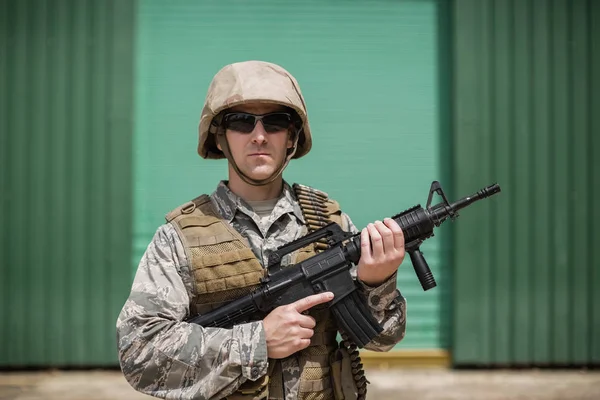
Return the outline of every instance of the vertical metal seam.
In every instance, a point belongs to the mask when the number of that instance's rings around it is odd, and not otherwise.
[[[535,112],[534,102],[535,94],[534,75],[535,71],[533,58],[534,46],[534,33],[533,0],[527,0],[527,10],[528,16],[527,31],[528,77],[528,88],[529,96],[528,100],[530,113],[528,113],[530,134],[529,137],[529,148],[531,152],[535,148],[535,116],[533,115]],[[535,298],[534,293],[535,283],[535,272],[534,268],[528,268],[528,275],[529,288],[528,295],[528,312],[530,316],[535,315]],[[530,251],[528,255],[527,264],[529,266],[535,265],[536,243],[534,229],[530,229],[528,238]],[[528,330],[529,353],[527,356],[531,365],[535,357],[535,353],[533,344],[535,339],[535,330],[532,328]],[[529,157],[528,167],[530,184],[536,182],[535,175],[535,157]],[[534,210],[536,206],[535,199],[535,195],[529,195],[528,210]],[[531,226],[535,226],[535,221],[533,217],[533,213],[529,213],[529,220],[526,222]]]
[[[93,93],[93,81],[96,77],[94,75],[92,30],[93,28],[93,9],[90,0],[81,1],[82,7],[86,11],[81,17],[85,22],[85,27],[82,33],[85,39],[84,44],[85,51],[82,60],[84,63],[84,73],[87,78],[85,81],[84,88],[86,103],[83,114],[87,116],[84,124],[86,127],[86,142],[83,150],[87,156],[83,166],[84,170],[84,196],[86,206],[83,208],[85,221],[88,226],[92,226],[91,221],[91,213],[98,212],[89,208],[93,203],[92,198],[95,194],[95,186],[93,180],[93,172],[95,159],[90,137],[93,133],[94,122],[96,121],[94,110]],[[84,258],[87,262],[85,267],[82,270],[82,282],[80,283],[84,288],[83,293],[90,293],[94,290],[90,279],[93,275],[90,269],[99,267],[93,257],[93,250],[92,235],[86,235],[84,246]],[[85,321],[85,328],[84,330],[86,337],[90,339],[96,337],[94,332],[95,324],[89,313],[85,313],[82,317]],[[84,309],[91,309],[94,304],[93,299],[89,296],[85,296],[85,304]],[[90,356],[95,353],[95,346],[85,350],[84,359],[94,359]],[[94,229],[100,229],[100,227],[94,227]]]
[[[96,6],[102,3],[90,1],[87,6],[89,10],[88,17],[89,79],[88,91],[90,119],[90,136],[88,150],[90,165],[89,171],[90,193],[88,220],[90,225],[97,227],[90,237],[90,251],[88,256],[92,263],[85,282],[90,290],[96,287],[102,297],[106,296],[107,292],[103,286],[103,282],[97,275],[103,268],[101,260],[98,256],[103,251],[103,244],[98,238],[99,232],[105,228],[97,218],[103,212],[98,206],[97,198],[99,192],[102,188],[97,180],[97,168],[104,155],[96,145],[96,141],[98,136],[99,112],[96,101],[97,97],[97,83],[101,78],[100,69],[97,63],[99,47],[98,43],[96,18],[97,12]],[[97,363],[98,358],[98,348],[105,348],[103,345],[104,329],[101,329],[108,320],[101,318],[101,310],[106,302],[102,300],[98,301],[99,294],[89,301],[89,308],[98,310],[97,318],[89,321],[91,328],[89,334],[90,339],[95,341],[100,345],[89,351],[88,358]]]
[[[442,177],[447,183],[450,197],[454,198],[454,193],[452,169],[453,142],[452,107],[452,76],[454,70],[451,59],[453,34],[451,26],[451,11],[450,2],[446,0],[437,0],[435,4],[436,10],[436,42],[438,47],[437,51],[439,56],[436,68],[436,74],[439,84],[439,94],[437,102],[440,112],[438,131],[438,139],[440,143],[439,157],[441,161]],[[453,246],[454,226],[450,226],[441,247],[448,260],[448,266],[440,269],[446,290],[442,298],[449,299],[453,296],[453,273],[454,269]],[[451,346],[453,334],[452,329],[452,323],[455,310],[450,301],[442,301],[438,317],[440,324],[438,329],[440,340],[440,347],[448,350]]]
[[[484,98],[486,89],[484,79],[485,58],[487,45],[483,40],[477,40],[476,43],[477,48],[472,50],[483,55],[480,60],[472,61],[476,65],[472,66],[476,75],[473,79],[477,82],[478,87],[473,90],[476,96],[477,101],[480,107],[483,103],[482,99]],[[481,34],[484,29],[484,25],[479,22],[486,17],[486,8],[484,3],[479,2],[477,6],[479,21],[475,20],[473,13],[469,14],[470,20],[466,22],[472,25],[475,32]],[[483,357],[485,360],[489,348],[487,348],[485,339],[477,342],[478,346],[477,354],[480,361]],[[484,326],[483,332],[489,331],[488,323],[486,317],[488,314],[485,309],[479,311],[479,318],[484,319],[479,325],[479,332],[482,333],[481,327]],[[482,117],[480,125],[485,137],[487,128],[485,118]],[[489,273],[490,269],[482,271],[486,276],[483,280],[487,282],[491,281],[486,278]],[[482,288],[485,289],[485,285],[481,285],[479,289],[478,293],[482,293]]]
[[[593,162],[594,158],[593,137],[593,99],[594,93],[593,89],[594,75],[594,60],[592,40],[593,36],[592,19],[592,2],[595,0],[587,0],[586,5],[586,37],[587,41],[586,46],[586,51],[588,64],[586,70],[586,80],[587,84],[586,97],[587,103],[592,111],[588,111],[586,115],[586,124],[587,130],[586,134],[587,152],[587,158],[589,165],[588,183],[587,187],[592,188],[594,184],[594,173]],[[594,322],[596,317],[594,311],[594,290],[596,290],[593,279],[594,273],[593,268],[588,268],[587,273],[588,315],[588,342],[587,346],[588,350],[588,364],[594,363]],[[587,224],[587,255],[587,260],[593,260],[593,249],[594,225],[593,214],[591,214],[592,222]],[[590,211],[593,209],[593,190],[588,189],[587,194],[587,201]]]
[[[483,35],[483,40],[478,40],[479,45],[484,47],[481,52],[483,56],[477,66],[479,91],[480,95],[478,99],[479,107],[485,110],[483,114],[485,117],[483,121],[485,132],[484,140],[488,165],[487,174],[495,176],[494,167],[495,163],[493,150],[494,144],[493,128],[494,124],[493,114],[493,105],[489,100],[494,87],[493,62],[491,57],[494,53],[488,50],[493,49],[494,37],[492,33],[493,15],[493,3],[477,1],[483,14],[482,19],[485,23],[478,23],[477,35]],[[482,257],[487,257],[485,287],[488,293],[484,293],[485,302],[482,304],[489,309],[483,308],[485,329],[483,334],[487,336],[480,346],[483,348],[486,362],[494,359],[493,352],[494,347],[490,344],[494,342],[493,334],[495,325],[494,292],[494,274],[493,231],[496,225],[488,224],[487,229],[487,236],[489,252]],[[492,205],[486,209],[491,214],[490,218],[493,222],[494,214]]]
[[[10,187],[10,180],[9,167],[12,163],[10,133],[11,120],[10,103],[4,99],[12,97],[12,81],[15,79],[10,79],[10,67],[15,64],[6,61],[13,58],[11,51],[11,42],[8,18],[8,6],[6,2],[2,2],[0,8],[0,19],[2,19],[0,26],[1,34],[5,41],[6,45],[0,48],[4,48],[3,67],[0,71],[1,84],[5,91],[2,100],[0,113],[0,146],[1,159],[0,160],[2,180],[1,181],[3,186],[0,193],[2,207],[6,210],[11,210],[10,197],[6,194],[12,191]],[[8,213],[3,213],[2,218],[0,244],[1,254],[0,261],[0,273],[6,277],[10,277],[10,273],[9,238],[5,227],[8,226],[9,217]],[[3,304],[9,304],[8,297],[10,278],[1,279],[0,287],[2,290],[0,294],[0,299]],[[8,333],[8,324],[4,323],[0,325],[0,343],[7,343]],[[0,347],[0,360],[7,360],[3,362],[10,362],[6,344]],[[8,321],[10,314],[10,310],[4,308],[2,312],[3,317]]]
[[[512,105],[507,108],[509,123],[508,142],[509,154],[505,155],[507,159],[509,168],[508,174],[510,182],[516,188],[517,186],[515,176],[515,144],[517,140],[516,135],[516,125],[515,121],[517,114],[514,107],[516,94],[515,82],[516,74],[516,47],[514,44],[515,32],[515,9],[514,0],[508,0],[506,4],[508,9],[506,13],[508,17],[507,25],[508,31],[507,55],[509,67],[508,68],[508,99],[513,99]],[[514,317],[516,289],[516,282],[517,276],[515,263],[513,262],[508,266],[509,272],[508,305],[509,311]],[[516,353],[514,329],[510,326],[507,328],[508,336],[508,356],[509,364],[513,364],[516,357]],[[515,237],[514,226],[508,219],[509,245],[511,249],[515,249]],[[509,210],[515,210],[516,194],[516,190],[508,193]],[[509,318],[508,324],[514,325],[514,318]]]
[[[567,103],[567,122],[566,120],[567,132],[563,133],[569,137],[569,131],[577,134],[574,130],[574,109],[573,105],[575,86],[574,88],[573,65],[573,34],[572,30],[573,6],[566,6],[566,45],[567,61],[566,65]],[[567,330],[569,339],[566,344],[567,352],[567,360],[572,361],[574,357],[574,343],[573,339],[575,316],[573,311],[574,301],[574,289],[574,273],[568,273],[567,276],[569,292],[565,301],[568,301],[569,317],[569,322]],[[573,140],[567,140],[566,156],[568,181],[566,184],[566,190],[568,190],[568,198],[572,199],[575,187],[575,181],[573,178],[573,159],[572,157],[575,146]],[[575,237],[574,232],[574,213],[571,206],[564,211],[567,213],[567,221],[566,244],[567,260],[574,260],[573,253]]]
[[[45,99],[46,104],[52,104],[54,100],[54,92],[53,88],[55,80],[54,74],[55,70],[54,62],[55,48],[57,39],[53,27],[50,9],[45,3],[46,37],[50,38],[50,45],[48,49],[47,76]],[[55,362],[54,356],[55,345],[52,341],[53,334],[45,334],[46,360],[51,363]],[[55,116],[51,109],[49,109],[46,126],[47,131],[49,137],[55,139]],[[53,161],[54,153],[48,160],[47,172],[49,177],[48,182],[48,186],[53,186],[56,167],[56,163]],[[49,218],[50,226],[54,226],[55,210],[54,198],[50,197],[47,201],[53,210],[52,217]],[[57,261],[55,246],[49,246],[47,254],[49,259],[56,263]],[[52,273],[56,273],[54,268],[44,279],[45,285],[48,285],[52,281],[50,277]],[[51,299],[51,291],[48,291],[48,297],[46,300],[47,304],[52,304]],[[52,332],[52,325],[48,331]],[[50,189],[45,193],[51,193]],[[48,150],[52,147],[48,145]]]
[[[15,98],[16,92],[15,88],[17,79],[16,74],[16,61],[7,66],[8,93]],[[15,102],[8,102],[7,117],[7,126],[8,132],[15,132],[17,124],[15,116],[17,107]],[[16,60],[17,56],[16,47],[17,42],[15,22],[16,18],[10,18],[8,21],[9,29],[9,33],[12,33],[13,39],[10,47],[11,53],[11,59]],[[9,242],[7,245],[8,251],[8,259],[7,264],[12,266],[15,256],[15,230],[8,236]],[[17,146],[15,135],[8,135],[7,141],[12,149],[8,153],[8,159],[9,165],[15,165],[15,155]],[[16,345],[14,342],[12,346],[1,346],[7,348],[6,352],[8,363],[15,363],[16,357],[14,357]],[[11,192],[15,193],[16,187],[14,173],[8,173],[9,169],[7,167],[7,181]],[[12,195],[7,202],[9,209],[14,210],[16,203],[15,199]],[[12,318],[17,312],[15,307],[11,307],[7,318]],[[11,277],[14,276],[14,270],[7,267],[7,270]],[[13,213],[8,220],[10,224],[15,218]],[[7,282],[7,298],[11,289]],[[6,15],[10,14],[10,10],[8,10]]]
[[[495,300],[497,295],[497,288],[495,284],[497,281],[497,255],[496,246],[492,245],[490,249],[491,250],[490,259],[490,278],[491,298]],[[496,7],[495,0],[491,0],[489,15],[489,48],[494,49],[496,38]],[[496,137],[496,116],[495,109],[496,103],[495,98],[493,95],[487,104],[489,111],[489,115],[490,141],[494,142]],[[497,232],[496,228],[498,225],[498,206],[493,202],[490,206],[492,213],[490,220],[490,241],[493,244],[497,243]],[[496,59],[494,50],[490,54],[489,66],[490,88],[489,93],[496,93],[496,72],[495,63]],[[492,302],[490,311],[491,317],[491,327],[490,332],[497,332],[497,328],[498,316],[497,309]],[[490,170],[493,176],[497,176],[496,160],[497,156],[493,150],[490,155],[491,166]],[[496,347],[492,346],[490,350],[490,354],[492,361],[497,358],[496,351]],[[491,341],[492,344],[496,339],[495,334]]]
[[[106,125],[108,132],[113,132],[113,119],[111,105],[113,93],[113,86],[112,82],[113,76],[113,62],[115,47],[115,39],[113,35],[115,28],[115,13],[113,0],[107,0],[106,5],[108,18],[107,19],[106,40],[107,44],[105,62],[104,66],[107,78],[106,80],[105,113]],[[111,189],[110,181],[112,180],[110,162],[104,164],[105,170],[103,174],[105,178],[106,190],[104,196],[104,203],[110,205]],[[109,293],[117,293],[113,284],[114,280],[114,269],[112,265],[112,257],[107,257],[108,263],[106,270],[108,281],[107,287]],[[109,160],[113,158],[113,147],[111,146],[112,138],[108,133],[105,137],[105,143],[106,155]],[[109,248],[111,243],[110,239],[112,230],[116,228],[109,225],[104,233],[104,242]],[[107,312],[112,309],[113,300],[108,302]]]
[[[49,27],[46,22],[47,8],[47,0],[42,0],[38,10],[43,14],[38,18],[43,21],[43,35],[46,39],[40,44],[40,48],[43,53],[43,69],[41,82],[39,82],[40,87],[40,100],[44,95],[48,90],[48,79],[44,79],[47,75],[49,65],[48,60],[49,51],[48,50],[48,37]],[[40,328],[41,334],[37,332],[40,337],[35,339],[40,342],[41,348],[41,362],[47,364],[49,360],[49,354],[50,344],[46,345],[48,334],[48,327],[46,323]],[[44,193],[49,193],[48,187],[48,183],[51,179],[49,175],[49,164],[51,164],[51,158],[46,156],[42,149],[43,158],[42,169],[41,190],[42,198]],[[47,301],[47,297],[50,292],[44,282],[47,282],[48,269],[44,268],[41,272],[42,278],[42,282],[40,286],[40,297],[45,304]],[[43,240],[40,244],[40,250],[42,257],[49,255],[48,246],[48,242]],[[35,133],[36,137],[32,140],[44,140],[42,148],[47,148],[48,136]],[[43,218],[43,208],[40,213],[43,220],[42,224],[38,225],[42,232],[47,231],[48,229],[47,219]],[[44,121],[47,122],[50,114],[45,107],[43,115]],[[35,195],[32,201],[36,202]],[[42,124],[47,126],[47,123]]]
[[[32,36],[33,24],[31,14],[28,10],[30,5],[25,0],[22,12],[24,13],[24,23],[25,27],[24,32],[26,45],[24,50],[25,58],[24,74],[26,83],[23,85],[26,87],[23,105],[25,106],[25,110],[31,110],[33,102],[33,84],[30,78],[33,74],[33,63],[28,61],[32,59],[33,51],[33,41]],[[29,207],[29,202],[32,198],[31,193],[31,183],[33,180],[33,167],[28,161],[26,145],[24,154],[20,154],[23,158],[24,175],[25,179],[24,186],[24,197],[23,202],[27,210],[21,214],[22,222],[24,227],[33,226],[33,219]],[[24,131],[23,139],[27,143],[31,141],[31,133],[33,130],[32,118],[27,118],[27,111],[23,113],[24,121],[23,125]],[[23,242],[19,243],[20,251],[26,251],[23,260],[25,264],[19,267],[31,273],[32,262],[31,257],[31,252],[27,252]],[[28,311],[34,305],[31,298],[26,291],[21,294],[23,297],[23,303]],[[28,363],[29,354],[26,350],[27,344],[25,348],[19,349],[22,351],[21,358],[21,362],[25,364]],[[31,339],[30,332],[24,331],[23,335],[26,342]],[[27,231],[25,228],[25,233],[27,236]]]
[[[112,47],[113,43],[110,39],[110,34],[112,31],[112,23],[113,19],[111,14],[110,1],[102,2],[103,14],[106,16],[104,24],[103,34],[101,38],[103,42],[102,67],[104,92],[103,102],[104,102],[102,109],[103,113],[100,117],[103,121],[103,131],[101,132],[103,139],[102,143],[105,162],[103,162],[101,175],[103,180],[102,186],[105,190],[100,194],[101,198],[101,203],[105,212],[109,209],[106,205],[108,204],[109,172],[110,149],[107,145],[109,139],[106,133],[111,131],[108,117],[110,93],[110,85],[108,84],[110,80],[110,64]],[[111,268],[109,264],[108,268],[104,267],[106,263],[106,257],[103,263],[103,278],[105,289],[108,293],[114,293],[113,289],[110,285]],[[104,226],[104,230],[100,233],[103,245],[108,248],[111,226]],[[106,302],[102,315],[107,322],[111,319],[111,302],[109,297]]]
[[[73,235],[72,230],[72,216],[70,212],[72,203],[73,196],[72,192],[73,188],[73,177],[69,172],[73,167],[73,161],[71,156],[73,152],[72,138],[73,134],[73,121],[69,113],[65,116],[65,136],[67,140],[65,144],[65,154],[68,155],[66,164],[65,177],[67,192],[65,197],[65,201],[67,213],[66,235],[65,239],[71,239]],[[66,46],[67,60],[71,60],[73,53],[73,38],[75,37],[74,26],[74,11],[70,3],[62,10],[67,13],[65,20],[69,34],[68,46]],[[66,109],[71,110],[74,96],[72,80],[67,79],[66,84],[65,97]],[[65,295],[63,298],[63,305],[65,310],[70,310],[71,298],[71,291],[65,287]],[[65,334],[63,346],[65,350],[69,355],[73,354],[72,340]],[[74,267],[72,252],[68,251],[66,254],[66,265],[64,269],[65,273]],[[72,77],[73,73],[73,62],[66,62],[66,77]],[[71,326],[72,319],[69,311],[67,311],[65,321],[67,326]]]
[[[61,237],[61,241],[69,238],[69,206],[70,190],[68,170],[69,164],[70,120],[69,116],[70,94],[69,78],[72,72],[68,60],[70,59],[71,49],[68,38],[72,35],[70,17],[71,9],[66,0],[62,0],[60,9],[55,15],[58,26],[59,22],[64,24],[64,28],[60,28],[61,59],[59,64],[60,78],[60,84],[62,85],[61,112],[60,118],[62,131],[61,136],[62,141],[56,148],[60,148],[65,160],[61,162],[58,172],[60,176],[63,194],[59,197],[60,207],[60,214],[63,220],[59,222]],[[63,295],[61,295],[62,307],[61,321],[64,326],[69,326],[69,315],[68,306],[69,302],[67,286],[69,281],[70,253],[64,246],[58,246],[61,264],[60,269]],[[61,361],[66,362],[70,354],[68,335],[59,336],[60,348],[62,350]],[[59,332],[64,334],[68,328]]]
[[[548,48],[548,74],[547,78],[548,96],[548,130],[549,137],[548,144],[550,157],[548,157],[548,169],[550,177],[554,176],[554,169],[552,160],[554,153],[554,140],[552,140],[556,132],[553,119],[554,113],[554,96],[553,77],[554,73],[553,62],[554,57],[553,44],[554,9],[556,7],[553,0],[549,6],[550,11],[547,16],[548,20],[547,28]],[[555,258],[552,243],[552,235],[548,235],[548,241],[547,245],[550,253],[548,271],[549,282],[548,299],[549,310],[554,311],[555,305],[554,297],[551,294],[554,288],[555,264]],[[549,360],[553,359],[553,346],[554,334],[553,329],[549,329],[548,334]],[[549,205],[548,210],[548,220],[553,221],[554,196],[549,196],[548,201]],[[555,226],[551,223],[551,229]]]

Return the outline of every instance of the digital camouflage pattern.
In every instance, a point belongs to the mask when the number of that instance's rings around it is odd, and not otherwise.
[[[236,326],[232,329],[205,328],[182,321],[189,316],[190,305],[194,300],[193,280],[183,246],[173,226],[166,224],[160,226],[140,261],[130,294],[117,320],[117,335],[119,359],[126,380],[137,390],[156,397],[175,399],[219,399],[228,396],[247,380],[255,381],[266,374],[269,363],[264,332],[261,321]],[[284,190],[270,216],[263,221],[245,201],[233,194],[222,181],[210,197],[220,215],[245,237],[263,266],[268,264],[268,256],[277,248],[306,234],[303,215],[288,184],[284,182]],[[376,351],[387,351],[403,338],[405,330],[406,302],[396,288],[396,274],[379,287],[371,288],[358,282],[375,317],[384,327],[384,331],[364,348]],[[300,373],[297,358],[292,356],[282,360],[285,400],[296,400]],[[343,214],[348,229],[357,232],[349,217]],[[283,258],[282,265],[289,263],[289,259]],[[351,272],[355,278],[356,272],[354,267]]]

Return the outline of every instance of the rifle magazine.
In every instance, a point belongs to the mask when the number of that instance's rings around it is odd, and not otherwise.
[[[333,305],[331,309],[341,329],[348,334],[353,342],[360,348],[364,347],[368,343],[380,333],[383,329],[371,314],[370,310],[366,307],[365,302],[361,297],[359,292],[355,290],[343,299]]]

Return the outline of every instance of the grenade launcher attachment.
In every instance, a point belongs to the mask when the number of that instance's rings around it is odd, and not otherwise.
[[[349,270],[358,263],[361,254],[360,233],[354,234],[343,231],[338,224],[332,223],[278,249],[269,256],[268,272],[261,282],[260,286],[251,293],[204,314],[191,317],[186,321],[206,327],[230,328],[234,325],[262,319],[276,307],[286,305],[313,294],[329,291],[334,293],[334,298],[324,306],[330,308],[340,329],[348,334],[350,338],[359,348],[363,347],[381,332],[382,328],[372,315]],[[416,274],[422,287],[426,291],[436,286],[434,277],[420,249],[420,245],[427,239],[434,235],[434,227],[438,227],[448,218],[455,220],[458,216],[458,211],[477,201],[501,192],[498,184],[491,185],[453,203],[449,203],[438,181],[434,181],[431,186],[425,209],[418,205],[392,217],[403,230],[405,241],[405,248],[410,257]],[[283,256],[324,238],[328,242],[329,248],[299,263],[281,268],[281,260]],[[437,192],[444,201],[431,207],[432,195]]]

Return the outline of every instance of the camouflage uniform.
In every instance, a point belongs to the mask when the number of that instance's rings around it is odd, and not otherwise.
[[[269,363],[262,321],[238,325],[231,329],[207,328],[182,322],[189,315],[190,305],[194,300],[193,280],[181,240],[172,225],[167,224],[160,226],[140,262],[130,294],[119,316],[117,323],[118,350],[122,370],[126,379],[136,390],[161,398],[184,399],[219,399],[230,395],[246,380],[256,380],[266,374]],[[304,217],[290,188],[284,181],[284,190],[269,218],[262,221],[247,203],[229,190],[222,181],[210,198],[218,213],[247,239],[251,248],[263,266],[267,265],[269,254],[278,247],[306,234]],[[359,281],[358,285],[368,300],[368,304],[374,315],[384,328],[383,332],[364,348],[376,351],[388,351],[404,337],[406,302],[396,288],[396,273],[379,287],[367,287]],[[292,355],[283,361],[284,391],[286,400],[296,399],[300,372],[297,359]],[[348,229],[357,232],[349,217],[342,213]],[[355,278],[356,272],[354,267],[351,272]]]

